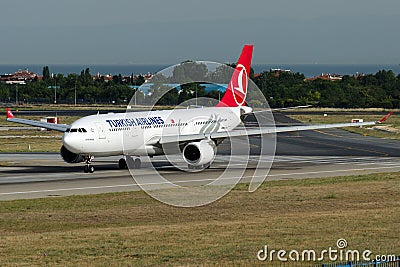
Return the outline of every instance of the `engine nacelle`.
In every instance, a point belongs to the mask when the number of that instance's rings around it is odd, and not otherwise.
[[[183,150],[183,157],[186,162],[190,165],[195,166],[200,166],[211,163],[214,160],[216,152],[216,147],[213,141],[209,140],[203,140],[199,142],[193,142],[186,145]]]
[[[68,163],[79,163],[84,161],[84,159],[81,155],[73,153],[63,146],[62,146],[60,150],[60,154],[63,160]]]

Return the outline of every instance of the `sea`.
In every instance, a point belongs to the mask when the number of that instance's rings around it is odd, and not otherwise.
[[[397,76],[400,72],[400,64],[252,64],[255,73],[259,73],[273,69],[278,69],[289,70],[294,73],[298,72],[303,74],[307,77],[312,77],[324,74],[352,75],[359,74],[374,74],[380,70],[392,70]],[[160,64],[150,64],[146,65],[142,64],[120,65],[67,65],[58,64],[54,65],[48,65],[51,73],[67,75],[71,73],[79,73],[89,67],[91,75],[99,74],[104,75],[108,74],[115,75],[120,74],[124,76],[154,73],[158,72],[172,65]],[[35,64],[27,65],[12,65],[0,64],[0,74],[9,74],[21,70],[27,69],[31,72],[37,73],[41,76],[44,65]]]

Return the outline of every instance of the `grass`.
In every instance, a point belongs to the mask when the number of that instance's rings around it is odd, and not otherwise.
[[[0,131],[0,152],[58,152],[62,144],[62,133],[55,131],[26,130],[25,130],[7,130],[3,131]],[[29,126],[14,123],[6,121],[6,119],[4,116],[0,118],[0,126],[5,127],[9,126],[12,127],[27,127]],[[68,116],[59,116],[61,123],[70,124],[80,117]],[[35,120],[40,120],[40,116],[17,116],[20,118]]]
[[[110,104],[99,104],[75,105],[77,106],[70,104],[23,104],[25,105],[14,106],[16,105],[11,105],[11,107],[13,111],[18,110],[68,110],[81,110],[79,109],[90,110],[117,109],[125,110],[126,108],[126,104],[124,105]]]
[[[388,112],[388,109],[380,108],[339,108],[321,107],[310,107],[306,108],[297,109],[298,111],[313,112]],[[291,109],[290,112],[295,111],[297,110],[295,109]],[[398,112],[399,110],[397,109],[394,111]]]
[[[0,138],[0,152],[58,152],[62,145],[62,139],[61,135],[53,138],[49,138],[33,137],[34,138],[26,137],[26,138],[22,136],[14,138],[15,137],[9,138]]]
[[[0,152],[58,152],[62,144],[62,133],[55,131],[26,130],[25,130],[8,130],[4,131],[0,131]],[[25,127],[19,124],[7,122],[5,118],[1,116],[0,121],[0,126]],[[64,123],[68,124],[77,119],[76,117],[66,116],[60,116],[60,123]],[[20,118],[39,120],[41,117],[27,116],[21,116]]]
[[[2,266],[47,266],[141,266],[202,265],[251,266],[259,264],[256,259],[256,253],[266,245],[273,249],[297,250],[308,249],[320,250],[334,247],[338,238],[345,238],[351,249],[370,250],[377,254],[389,253],[400,254],[399,230],[400,226],[400,173],[389,173],[346,177],[265,182],[255,193],[247,193],[247,184],[240,184],[228,195],[215,203],[197,208],[176,208],[157,202],[142,192],[118,193],[29,200],[3,201],[0,206],[0,257]],[[274,262],[268,264],[274,267]]]
[[[27,104],[16,106],[14,104],[5,106],[3,103],[3,107],[11,107],[13,112],[19,110],[23,111],[36,110],[41,110],[45,111],[52,110],[91,110],[95,111],[100,110],[119,110],[122,112],[126,111],[128,103],[125,104],[77,104],[76,106],[72,104]],[[155,109],[171,109],[175,108],[175,106],[154,106]],[[132,109],[138,108],[139,109],[148,109],[150,106],[142,105],[135,106],[131,106]]]

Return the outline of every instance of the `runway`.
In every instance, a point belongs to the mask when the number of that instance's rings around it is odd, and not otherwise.
[[[0,200],[5,200],[25,198],[55,197],[59,196],[140,190],[139,186],[135,183],[128,170],[118,170],[116,162],[118,158],[109,158],[96,163],[96,172],[92,174],[88,173],[82,173],[82,165],[74,166],[63,163],[61,158],[56,154],[0,154]],[[276,156],[271,171],[267,179],[273,180],[311,178],[350,175],[380,172],[395,172],[400,171],[400,157],[345,157],[337,156],[333,157],[319,156]],[[183,186],[205,184],[210,182],[218,176],[224,167],[224,159],[219,157],[209,170],[199,173],[186,173],[167,166],[161,166],[156,169],[169,180]],[[156,188],[163,185],[155,181],[150,166],[143,166],[139,174],[143,176],[148,175],[147,185],[152,185]],[[244,174],[242,182],[249,182],[252,177],[251,166]],[[234,164],[238,165],[243,164],[239,159]],[[229,177],[224,179],[229,184]],[[233,181],[237,177],[231,177]]]
[[[365,137],[338,129],[319,131],[309,131],[278,134],[276,156],[267,179],[281,180],[286,179],[312,178],[351,175],[381,172],[395,172],[400,171],[400,141],[394,140]],[[6,200],[26,198],[54,197],[71,195],[140,190],[139,186],[130,175],[129,170],[118,170],[118,163],[119,157],[96,159],[94,163],[96,170],[93,174],[82,172],[83,164],[66,164],[57,153],[0,153],[0,200]],[[200,173],[189,173],[178,170],[169,165],[163,157],[154,157],[156,169],[169,181],[184,186],[200,185],[209,183],[218,177],[223,171],[228,161],[227,155],[218,155],[211,168]],[[146,178],[145,183],[152,186],[156,189],[163,186],[154,177],[151,165],[144,163],[143,168],[136,173]],[[250,182],[257,162],[257,145],[252,145],[250,160],[241,182]],[[245,163],[239,155],[232,160],[233,167],[243,168]],[[276,120],[282,123],[297,123],[282,115],[276,115]],[[224,182],[229,183],[238,178],[234,176],[225,178]],[[257,143],[257,137],[250,137],[250,144]],[[267,159],[264,165],[270,165]]]

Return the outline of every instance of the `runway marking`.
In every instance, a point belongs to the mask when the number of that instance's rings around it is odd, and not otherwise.
[[[385,162],[381,162],[383,158],[379,157],[350,157],[346,158],[342,157],[313,157],[311,158],[306,156],[304,157],[288,157],[276,156],[273,160],[260,158],[256,156],[250,156],[248,160],[252,161],[256,160],[260,162],[271,163],[271,162],[276,163],[289,163],[298,164],[303,163],[326,164],[343,164],[341,165],[354,164],[360,165],[379,164],[385,165],[390,164],[399,164],[399,157],[393,158],[384,158]],[[219,163],[223,163],[225,160],[229,160],[229,157],[221,156],[217,158]],[[240,160],[244,159],[239,156],[232,156],[232,158],[237,158]]]
[[[309,163],[317,165],[335,164],[336,165],[355,165],[360,166],[371,165],[396,166],[400,164],[400,158],[398,157],[389,158],[373,157],[351,157],[347,158],[339,157],[312,157],[312,158],[305,156],[276,156],[273,162],[279,164],[279,163],[300,164]],[[242,157],[236,155],[230,157],[236,160],[237,157],[237,163],[230,163],[230,166],[245,166],[254,163],[254,160],[268,164],[272,163],[268,156],[264,159],[259,159],[258,156],[249,156],[249,163],[239,163],[242,159]],[[0,176],[0,184],[9,184],[22,179],[26,179],[30,182],[35,182],[36,178],[27,177],[24,175],[8,175],[8,177],[4,177]],[[65,174],[59,173],[61,174],[42,174],[41,177],[47,182],[56,181],[60,179],[72,180],[76,177],[65,177]],[[214,166],[224,166],[225,161],[223,160],[229,159],[229,156],[221,156],[214,162]],[[121,174],[121,170],[107,170],[106,172],[108,176],[117,176]],[[0,167],[0,174],[2,169],[10,170],[10,167]],[[166,166],[164,167],[159,167],[156,169],[170,168],[170,166]],[[83,175],[82,179],[89,177],[88,175]],[[17,169],[20,167],[13,167],[13,169]],[[97,177],[101,179],[105,177]],[[129,173],[125,174],[129,176]]]
[[[335,137],[340,138],[344,138],[344,136],[339,135],[331,133],[328,133],[321,130],[312,130],[315,132],[326,135]]]
[[[352,132],[344,129],[340,130],[339,128],[331,128],[330,131],[335,130],[343,131],[347,133],[349,133],[355,135],[354,137],[348,136],[325,132],[323,132],[329,129],[319,130],[312,130],[321,134],[322,134],[339,138],[352,139],[354,139],[359,140],[359,136],[362,136],[364,143],[365,141],[369,142],[376,141],[370,139],[373,138],[380,139],[380,142],[387,144],[397,144],[398,142],[398,140],[397,139],[393,139],[381,137],[376,137],[368,135],[365,136],[359,133]],[[349,127],[348,127],[346,128],[351,128]],[[366,128],[364,129],[369,129],[367,128]]]
[[[352,150],[365,152],[369,152],[382,155],[383,156],[389,156],[389,154],[380,152],[378,151],[370,150],[366,149],[362,149],[349,146],[344,146],[332,144],[327,143],[323,142],[319,142],[310,140],[301,140],[304,142],[320,145],[324,145],[334,147],[340,148],[348,150]]]
[[[169,184],[199,182],[214,181],[217,179],[211,179],[207,179],[187,180],[170,182],[152,183],[134,184],[136,183],[128,184],[113,185],[97,186],[81,187],[71,188],[60,188],[56,189],[36,190],[26,191],[6,192],[0,193],[0,195],[16,195],[21,194],[44,193],[57,192],[77,190],[102,189],[111,188],[128,187],[137,186],[156,185]],[[368,168],[356,169],[334,170],[321,171],[293,173],[276,174],[268,175],[266,179],[270,177],[280,177],[298,175],[306,175],[315,174],[330,173],[345,172],[358,171],[373,170],[392,169],[396,167],[390,166],[385,167],[380,167]],[[265,176],[247,176],[240,178],[240,180],[246,179],[257,178],[262,178]],[[225,178],[218,178],[218,180],[229,180],[238,179],[237,177],[229,177]],[[397,168],[400,168],[398,165]]]

